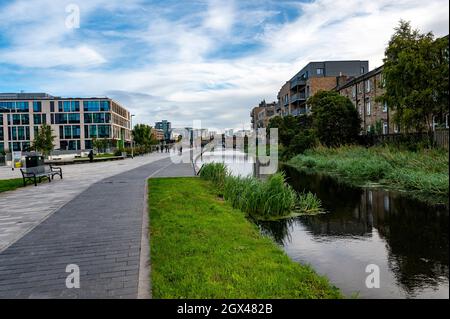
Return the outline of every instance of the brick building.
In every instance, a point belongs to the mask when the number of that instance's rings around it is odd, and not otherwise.
[[[321,90],[333,90],[337,85],[338,77],[343,75],[351,77],[358,76],[367,72],[369,67],[369,61],[351,60],[349,61],[332,61],[310,62],[303,68],[292,78],[283,85],[278,93],[277,114],[285,116],[289,114],[294,116],[307,113],[309,110],[306,102],[309,97]]]
[[[264,99],[258,106],[253,108],[250,114],[251,117],[252,129],[262,128],[267,127],[268,123],[272,117],[278,115],[277,112],[278,103],[277,102],[267,103]]]
[[[361,118],[361,133],[366,133],[371,132],[379,134],[384,134],[397,133],[398,129],[393,120],[392,112],[389,109],[386,103],[378,102],[376,99],[384,93],[384,87],[382,71],[383,67],[381,66],[361,76],[352,78],[341,77],[338,81],[338,85],[336,89],[340,94],[347,97],[352,101],[359,113]]]

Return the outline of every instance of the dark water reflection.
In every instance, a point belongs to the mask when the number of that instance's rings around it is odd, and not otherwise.
[[[449,212],[446,206],[431,206],[397,193],[381,190],[356,188],[341,184],[328,177],[317,175],[307,175],[289,167],[283,167],[289,182],[298,192],[311,191],[319,196],[327,213],[321,215],[300,217],[292,219],[273,222],[258,222],[262,233],[269,235],[280,245],[293,260],[310,265],[319,273],[327,276],[345,295],[350,296],[355,294],[361,298],[449,298],[449,234]],[[252,174],[259,177],[254,160],[244,161],[227,161],[213,155],[208,161],[224,161],[234,174],[240,175]],[[365,283],[367,275],[366,266],[370,264],[376,264],[380,269],[380,288],[367,288]]]
[[[363,298],[449,298],[448,271],[448,208],[427,205],[396,193],[379,190],[354,188],[338,183],[334,180],[325,176],[303,174],[292,168],[284,167],[289,182],[299,193],[305,190],[315,192],[321,199],[328,214],[301,217],[283,221],[258,223],[262,231],[271,236],[282,246],[290,257],[299,262],[311,264],[316,271],[326,276],[347,295],[356,293]],[[367,264],[377,264],[380,268],[380,288],[366,289],[365,280],[367,275],[365,271]]]

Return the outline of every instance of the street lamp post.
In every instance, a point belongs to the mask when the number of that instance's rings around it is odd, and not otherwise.
[[[132,131],[131,138],[131,155],[133,159],[134,157],[134,138],[133,133]],[[131,115],[131,129],[133,132],[133,117],[136,115],[132,114]]]

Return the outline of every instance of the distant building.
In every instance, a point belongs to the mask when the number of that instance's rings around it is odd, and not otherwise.
[[[55,97],[45,93],[0,93],[0,152],[21,151],[28,151],[41,125],[46,124],[50,125],[55,136],[54,145],[56,150],[66,150],[75,151],[93,149],[92,141],[94,138],[110,140],[112,147],[131,145],[131,136],[130,123],[131,113],[117,102],[107,97],[77,98],[71,98]]]
[[[157,141],[161,141],[165,140],[164,131],[160,129],[158,129],[152,128],[152,133],[155,138]]]
[[[258,106],[253,108],[250,115],[251,117],[252,129],[263,128],[267,127],[268,123],[269,123],[270,119],[277,115],[276,112],[276,108],[278,104],[277,102],[267,103],[264,99]]]
[[[159,129],[163,131],[164,133],[164,139],[166,140],[170,140],[172,131],[171,122],[168,122],[167,120],[163,120],[159,122],[156,122],[155,125],[155,129]]]

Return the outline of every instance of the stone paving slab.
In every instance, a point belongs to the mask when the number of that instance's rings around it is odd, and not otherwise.
[[[44,181],[36,187],[32,185],[9,192],[0,193],[0,252],[20,238],[54,212],[68,202],[74,198],[93,184],[103,179],[167,157],[169,156],[164,153],[153,153],[148,155],[126,160],[62,166],[64,180],[60,180],[58,176],[50,183]],[[10,168],[4,167],[0,167],[0,179],[21,178],[21,173],[17,169],[13,172]]]
[[[191,164],[174,164],[166,158],[102,180],[93,184],[42,222],[20,239],[0,253],[0,298],[136,298],[138,294],[138,284],[141,250],[142,222],[147,176],[194,176]],[[80,289],[67,289],[65,283],[68,275],[65,271],[68,264],[77,264],[80,269]]]

